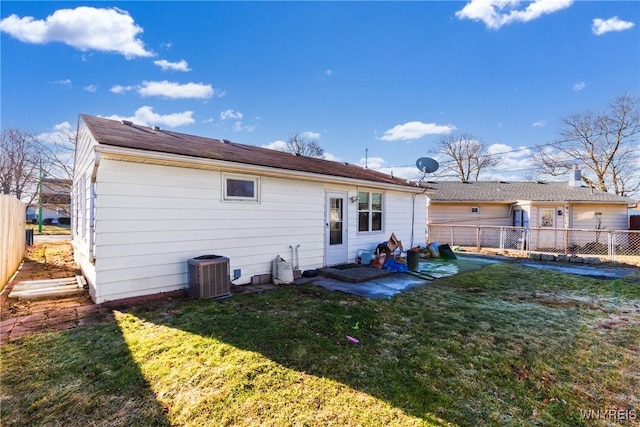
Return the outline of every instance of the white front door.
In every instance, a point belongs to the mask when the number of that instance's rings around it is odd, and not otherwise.
[[[326,224],[325,241],[325,265],[329,266],[348,262],[347,227],[347,193],[326,193],[326,207],[325,220]]]

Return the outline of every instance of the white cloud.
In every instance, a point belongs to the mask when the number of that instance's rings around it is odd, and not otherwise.
[[[632,28],[635,24],[632,22],[620,20],[617,16],[613,17],[605,20],[598,18],[593,19],[592,27],[592,31],[594,34],[599,36],[608,32],[619,31],[624,31]]]
[[[472,0],[461,10],[455,13],[459,19],[468,19],[484,22],[488,28],[497,30],[504,25],[510,24],[516,22],[528,22],[547,14],[553,13],[566,8],[572,5],[573,0],[535,0],[527,3],[526,9],[518,9],[521,2],[518,0]]]
[[[328,69],[324,71],[324,74],[327,76],[331,76],[335,73],[334,72],[332,69]]]
[[[341,162],[341,159],[333,154],[328,152],[324,152],[322,158],[325,160]]]
[[[320,133],[316,132],[308,131],[304,131],[306,132],[303,132],[299,135],[307,139],[316,140],[320,139],[321,135]]]
[[[582,90],[586,87],[586,83],[582,81],[581,81],[574,84],[573,89],[576,92],[578,92]]]
[[[426,135],[435,134],[447,134],[456,129],[454,126],[448,125],[438,125],[434,123],[425,123],[418,121],[414,121],[399,125],[398,125],[386,131],[380,139],[386,141],[409,140],[413,140],[418,139]]]
[[[119,85],[115,85],[109,90],[113,93],[117,93],[118,94],[127,92],[132,90],[135,88],[132,86],[125,86]]]
[[[488,172],[489,175],[482,179],[500,179],[509,181],[522,180],[522,174],[532,169],[531,159],[530,161],[531,150],[526,147],[521,147],[515,148],[506,144],[497,143],[489,146],[487,149],[488,154],[493,154],[498,155],[501,159],[500,163],[495,167],[493,171]]]
[[[140,125],[146,126],[159,125],[171,127],[177,127],[192,124],[196,121],[193,118],[193,111],[187,111],[179,113],[175,113],[166,115],[161,115],[154,112],[152,107],[144,106],[136,110],[133,116],[127,117],[116,115],[109,116],[105,118],[121,121],[122,120],[127,120]]]
[[[96,92],[98,88],[97,87],[96,85],[90,84],[92,85],[85,86],[84,89],[85,90],[89,92]]]
[[[363,167],[367,166],[367,168],[374,169],[383,168],[386,161],[381,157],[370,157],[366,158],[361,158],[358,164]]]
[[[38,135],[38,139],[42,141],[47,142],[69,143],[71,138],[75,138],[75,126],[72,126],[69,122],[65,121],[55,125],[52,128],[52,132],[48,132],[42,133]]]
[[[241,119],[244,115],[240,112],[235,111],[231,109],[228,109],[220,113],[220,119],[224,121],[224,120],[228,120],[232,119],[234,120]]]
[[[25,43],[44,44],[51,42],[61,42],[73,47],[82,51],[94,50],[121,54],[128,58],[153,56],[153,52],[145,50],[144,43],[136,36],[143,32],[142,28],[136,25],[132,17],[125,11],[116,8],[102,9],[90,7],[79,7],[75,9],[59,9],[44,20],[38,20],[31,16],[21,17],[14,14],[0,21],[0,30]]]
[[[214,90],[212,86],[208,84],[196,83],[190,83],[182,84],[166,81],[144,81],[141,87],[138,88],[138,93],[144,97],[151,96],[157,96],[174,99],[187,98],[197,98],[201,99],[205,98],[209,98],[214,95]]]
[[[231,129],[235,132],[242,132],[240,131],[252,132],[255,130],[255,126],[243,125],[242,121],[236,121]]]
[[[532,124],[532,127],[544,127],[546,125],[546,121],[542,120],[538,121],[537,121]]]
[[[170,70],[187,72],[192,70],[188,67],[188,63],[184,59],[178,62],[172,62],[162,59],[164,60],[158,60],[154,61],[154,64],[160,67],[164,71]]]
[[[72,85],[72,81],[69,79],[66,79],[62,80],[58,80],[51,82],[54,84],[55,84],[67,87],[71,87]]]
[[[266,148],[278,151],[285,151],[287,147],[287,142],[281,140],[277,140],[263,146],[261,147]]]

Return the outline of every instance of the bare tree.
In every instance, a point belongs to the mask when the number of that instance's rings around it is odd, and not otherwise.
[[[551,143],[536,147],[532,156],[532,160],[538,169],[539,175],[558,176],[565,174],[576,165],[585,168],[583,175],[584,182],[605,192],[610,191],[622,196],[629,196],[640,189],[640,164],[638,152],[640,148],[640,103],[637,96],[625,94],[615,98],[609,105],[608,110],[600,113],[588,111],[567,116],[561,119],[560,138]]]
[[[6,129],[1,132],[0,141],[0,191],[4,194],[12,194],[31,205],[37,199],[40,192],[39,184],[42,183],[42,203],[50,209],[57,209],[65,212],[69,207],[69,188],[73,170],[73,158],[75,146],[75,132],[60,130],[41,138],[33,134],[17,129]]]
[[[8,129],[1,132],[0,141],[0,187],[3,194],[13,194],[19,199],[28,198],[27,202],[31,203],[37,194],[36,190],[40,174],[40,166],[42,159],[43,146],[35,135],[16,129]]]
[[[310,138],[303,133],[295,132],[289,135],[285,151],[296,155],[317,158],[323,158],[324,154],[324,149],[319,144],[317,140]]]
[[[459,135],[448,135],[441,138],[438,142],[435,152],[445,157],[447,160],[441,162],[439,175],[454,175],[463,182],[472,181],[477,181],[482,172],[496,165],[500,162],[501,158],[497,156],[489,154],[486,146],[484,142],[467,133]]]
[[[61,179],[72,179],[73,175],[73,166],[75,150],[76,132],[66,129],[58,129],[57,131],[49,135],[41,141],[43,153],[44,162],[46,166],[46,173],[51,176]]]

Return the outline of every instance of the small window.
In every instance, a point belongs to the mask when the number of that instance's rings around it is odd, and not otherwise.
[[[238,175],[223,175],[224,188],[223,190],[224,194],[223,199],[226,201],[236,201],[259,202],[259,177],[255,177]]]
[[[480,212],[480,208],[478,207],[471,207],[471,213],[475,214],[479,214]]]
[[[383,193],[360,191],[358,194],[358,232],[379,232],[383,230]]]

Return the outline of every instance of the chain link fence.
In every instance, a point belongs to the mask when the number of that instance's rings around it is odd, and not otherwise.
[[[436,225],[430,224],[428,228],[428,242],[446,243],[452,246],[468,247],[475,248],[478,252],[482,249],[495,249],[501,252],[510,251],[518,251],[526,255],[533,253],[550,253],[583,256],[595,256],[612,261],[624,261],[629,257],[640,264],[640,231],[633,230],[577,229],[549,228],[532,228],[493,226]]]

